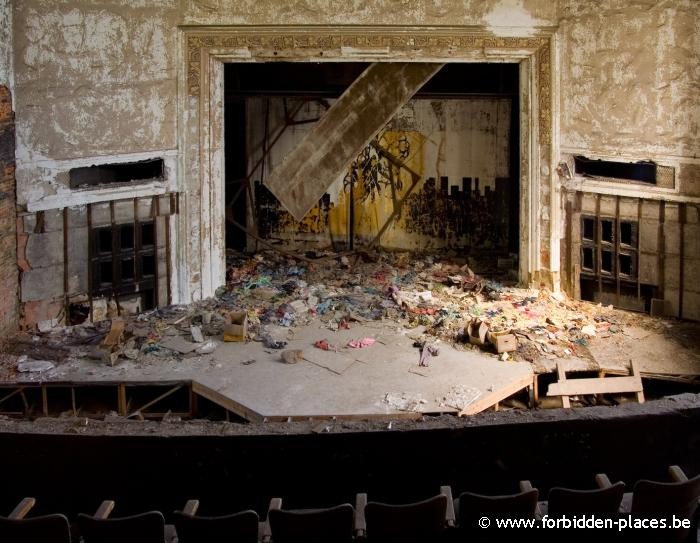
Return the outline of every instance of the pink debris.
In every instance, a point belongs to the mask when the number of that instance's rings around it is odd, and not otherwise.
[[[347,345],[352,348],[362,348],[367,347],[372,345],[377,341],[373,338],[369,337],[365,337],[365,338],[354,340],[349,341]]]
[[[324,350],[329,351],[333,351],[337,352],[338,350],[337,346],[331,344],[325,339],[321,340],[317,340],[314,344],[315,347]]]

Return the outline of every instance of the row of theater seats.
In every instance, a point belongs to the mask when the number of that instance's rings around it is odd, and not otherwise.
[[[594,515],[609,518],[660,516],[690,520],[691,528],[646,530],[641,540],[638,532],[628,532],[627,540],[639,541],[688,542],[697,539],[697,511],[700,498],[700,475],[689,480],[678,466],[670,466],[670,482],[639,480],[627,495],[623,481],[612,484],[604,474],[595,475],[597,489],[582,490],[555,487],[550,490],[546,501],[539,501],[539,492],[527,481],[521,481],[518,493],[494,496],[463,492],[453,501],[450,486],[441,486],[439,494],[419,502],[397,505],[368,501],[367,494],[357,494],[355,506],[348,503],[322,509],[284,510],[281,498],[272,498],[264,522],[253,509],[216,517],[198,515],[199,501],[190,499],[182,510],[173,512],[174,524],[166,524],[162,512],[152,511],[128,517],[110,517],[115,502],[104,501],[94,515],[79,514],[72,527],[65,515],[57,514],[33,517],[27,515],[35,503],[33,498],[26,498],[6,517],[0,517],[0,542],[5,543],[118,543],[207,543],[218,542],[257,543],[349,543],[356,541],[391,543],[429,543],[435,541],[509,541],[532,538],[520,528],[498,531],[494,523],[497,518],[541,519]],[[601,536],[605,542],[625,533],[615,529],[604,532],[587,532],[585,540]],[[575,540],[574,531],[569,531],[566,540]],[[538,530],[537,539],[542,540],[544,531]]]

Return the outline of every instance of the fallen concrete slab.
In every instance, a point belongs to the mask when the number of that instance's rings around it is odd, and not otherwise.
[[[330,186],[349,166],[360,151],[397,112],[443,65],[435,63],[374,63],[367,68],[340,97],[298,144],[271,173],[265,181],[266,186],[298,222],[316,204]]]

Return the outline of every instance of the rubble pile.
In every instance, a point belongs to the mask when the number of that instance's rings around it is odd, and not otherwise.
[[[119,357],[153,364],[160,358],[185,358],[213,353],[221,341],[260,341],[268,349],[285,349],[287,342],[278,331],[316,323],[320,327],[316,348],[326,350],[369,347],[375,339],[359,337],[342,346],[335,343],[332,333],[368,321],[385,321],[393,327],[423,331],[416,341],[421,365],[428,365],[431,356],[437,356],[439,342],[449,343],[458,349],[477,349],[505,360],[527,361],[536,364],[544,358],[587,357],[586,348],[592,337],[604,337],[622,332],[621,312],[586,302],[576,302],[544,289],[522,289],[502,281],[477,275],[466,264],[454,258],[382,252],[341,254],[329,252],[311,252],[295,257],[270,251],[248,256],[233,252],[228,256],[226,284],[218,289],[215,297],[188,305],[166,307],[131,316],[112,316],[111,320],[53,329],[27,338],[16,349],[16,354],[28,354],[28,345],[61,346],[61,362],[69,357],[97,359],[114,365]]]
[[[217,292],[218,306],[248,312],[248,339],[265,340],[267,325],[292,327],[318,321],[331,331],[351,327],[354,321],[388,320],[410,330],[423,325],[426,334],[421,344],[437,339],[461,349],[478,348],[504,358],[534,362],[540,358],[563,358],[585,355],[585,348],[592,337],[621,333],[623,324],[611,308],[569,300],[563,295],[545,290],[522,289],[476,275],[468,266],[433,256],[419,257],[405,253],[361,253],[353,255],[314,254],[314,258],[296,259],[268,252],[250,258],[235,256],[229,262],[228,284]],[[483,338],[476,342],[469,331],[476,327],[483,331]]]

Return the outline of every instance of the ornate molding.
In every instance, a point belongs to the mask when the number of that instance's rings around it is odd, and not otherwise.
[[[538,76],[537,80],[538,94],[539,126],[539,139],[541,144],[548,145],[551,143],[552,96],[551,79],[551,56],[550,45],[547,40],[537,51],[537,57]]]
[[[264,30],[258,32],[210,30],[206,31],[187,32],[187,72],[188,90],[191,95],[199,94],[200,65],[203,51],[209,49],[215,49],[223,55],[226,49],[233,51],[248,48],[251,52],[251,56],[255,56],[255,50],[269,52],[265,57],[270,57],[274,51],[285,51],[296,50],[300,53],[313,51],[317,55],[322,52],[332,53],[334,49],[340,57],[342,47],[357,48],[385,48],[390,52],[404,53],[412,51],[424,54],[427,48],[431,58],[438,56],[451,58],[465,54],[472,56],[476,53],[487,58],[484,52],[490,49],[501,50],[504,54],[511,50],[514,54],[524,51],[536,51],[549,46],[549,39],[545,37],[500,37],[489,34],[468,31],[462,34],[444,34],[430,30],[410,32],[400,31],[377,33],[351,33],[341,30],[330,32],[303,32]]]
[[[490,58],[489,52],[497,51],[499,57],[523,58],[530,55],[536,59],[539,115],[539,138],[541,144],[547,145],[551,143],[552,94],[551,79],[551,51],[549,37],[500,37],[468,30],[463,33],[442,33],[431,30],[368,32],[361,33],[345,30],[318,32],[264,29],[258,31],[213,29],[209,30],[186,31],[187,87],[189,95],[198,96],[201,90],[202,60],[207,60],[213,50],[217,56],[235,55],[242,50],[247,50],[253,59],[257,56],[272,60],[277,53],[293,53],[296,57],[325,55],[329,58],[343,57],[342,48],[363,50],[380,49],[384,52],[395,53],[400,59],[412,52],[427,58],[453,58],[463,56],[486,60]]]

